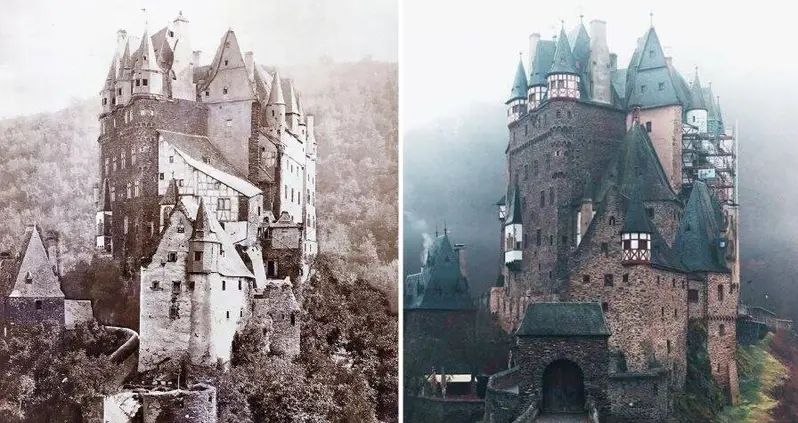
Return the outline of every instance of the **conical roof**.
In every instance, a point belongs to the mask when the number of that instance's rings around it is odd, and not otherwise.
[[[674,251],[689,270],[694,271],[727,273],[729,270],[725,263],[724,250],[719,244],[721,239],[722,217],[718,212],[719,207],[706,184],[700,181],[696,181],[693,186],[674,241]]]
[[[522,59],[519,59],[519,62],[511,90],[510,96],[507,102],[510,102],[517,99],[525,99],[527,96],[528,87],[528,83]]]
[[[101,203],[101,211],[112,211],[110,193],[109,184],[107,178],[103,180],[100,205]]]
[[[537,44],[529,81],[529,86],[546,86],[547,84],[546,77],[552,66],[556,45],[552,40],[539,40]]]
[[[179,201],[179,189],[178,189],[176,180],[174,178],[170,180],[165,193],[163,196],[160,205],[176,205]]]
[[[408,275],[405,286],[418,294],[409,298],[411,302],[405,304],[405,308],[416,309],[451,310],[473,310],[474,306],[471,296],[468,282],[461,272],[458,253],[453,247],[446,231],[442,235],[437,237],[428,251],[424,266],[419,274]]]
[[[286,114],[299,114],[299,108],[297,102],[297,98],[292,79],[288,79],[283,82],[283,88],[285,92],[285,98],[287,98],[286,107]]]
[[[118,58],[116,55],[114,55],[105,82],[104,89],[109,89],[113,90],[117,76],[118,72],[117,66]]]
[[[707,110],[704,100],[704,92],[699,79],[698,69],[696,67],[695,75],[690,91],[690,105],[688,110]]]
[[[588,68],[590,53],[590,38],[588,33],[581,21],[576,30],[576,35],[573,39],[573,53],[577,70],[582,74],[586,73]]]
[[[285,101],[283,95],[282,84],[279,73],[278,71],[275,71],[271,84],[269,99],[267,104],[274,105],[285,105]]]
[[[147,29],[146,28],[141,40],[141,44],[139,50],[138,60],[134,63],[134,69],[145,71],[160,71],[158,64],[158,59],[155,53],[153,43]]]
[[[575,59],[569,44],[567,36],[563,27],[557,41],[557,46],[554,55],[553,63],[547,74],[556,74],[560,73],[575,74],[579,74],[575,64]]]
[[[193,225],[196,236],[197,231],[207,231],[211,229],[211,225],[206,211],[202,197],[200,197],[199,202],[197,214]]]
[[[624,233],[651,233],[654,225],[651,223],[646,211],[641,194],[640,185],[637,184],[633,186],[630,196],[626,200],[626,211],[624,223],[621,232]]]
[[[522,224],[522,216],[520,194],[520,190],[517,181],[514,184],[514,185],[510,203],[507,208],[508,212],[505,222],[506,225],[515,224]]]
[[[48,297],[63,298],[64,295],[60,288],[60,284],[56,276],[41,237],[38,227],[31,225],[26,230],[25,238],[21,251],[18,268],[13,288],[9,297]]]

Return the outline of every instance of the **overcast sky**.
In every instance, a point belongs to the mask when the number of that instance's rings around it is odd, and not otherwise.
[[[139,37],[144,31],[145,15],[140,9],[146,8],[151,32],[157,31],[175,18],[180,10],[190,22],[192,34],[192,47],[203,51],[204,61],[210,61],[225,30],[230,26],[234,29],[243,50],[254,50],[256,62],[272,65],[310,63],[325,55],[337,61],[357,61],[369,55],[375,60],[397,61],[398,51],[398,0],[172,0],[168,1],[134,0],[71,1],[55,0],[3,0],[0,20],[0,118],[66,107],[72,99],[82,99],[99,94],[109,67],[115,45],[116,31],[121,28]]]
[[[451,0],[403,0],[402,103],[403,128],[408,131],[433,119],[452,114],[474,101],[503,102],[508,95],[517,64],[519,50],[528,55],[528,35],[538,31],[544,39],[549,39],[560,30],[560,21],[565,20],[566,32],[576,26],[582,13],[586,29],[593,18],[606,21],[609,50],[618,54],[618,67],[626,67],[638,38],[648,29],[653,11],[653,22],[666,53],[673,56],[674,64],[690,82],[694,66],[698,65],[702,82],[714,81],[713,91],[722,98],[743,87],[726,85],[723,81],[736,81],[740,76],[763,77],[772,72],[795,72],[798,68],[794,53],[795,16],[771,0],[752,2],[684,1],[614,1],[558,0],[554,1],[498,0],[471,2]]]

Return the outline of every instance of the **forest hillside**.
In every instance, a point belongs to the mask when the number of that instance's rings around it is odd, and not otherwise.
[[[317,115],[316,133],[319,146],[318,181],[318,217],[322,252],[335,254],[350,264],[351,277],[360,276],[386,292],[395,291],[396,286],[398,217],[397,200],[397,64],[366,61],[338,64],[327,61],[281,70],[286,75],[295,79],[307,112]],[[93,248],[93,225],[95,210],[92,187],[98,180],[98,115],[101,105],[97,98],[91,97],[85,100],[77,100],[68,108],[60,111],[0,120],[0,182],[4,186],[0,190],[0,245],[4,250],[15,250],[27,223],[34,222],[46,229],[56,229],[62,232],[65,268],[69,269],[79,261],[89,261]]]

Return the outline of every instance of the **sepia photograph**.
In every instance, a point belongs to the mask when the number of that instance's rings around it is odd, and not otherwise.
[[[398,179],[398,0],[286,1],[101,1],[4,0],[0,20],[0,265],[0,423],[136,423],[399,422]]]
[[[797,176],[793,143],[798,61],[790,57],[793,19],[773,3],[563,1],[550,3],[501,0],[487,3],[405,0],[402,24],[402,145],[403,334],[402,415],[405,422],[765,422],[798,422],[798,339],[793,328],[798,299],[794,210],[798,196],[791,182]]]

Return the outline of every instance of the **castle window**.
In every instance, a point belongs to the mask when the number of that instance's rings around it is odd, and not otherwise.
[[[267,260],[267,277],[277,277],[277,262],[273,260],[269,260],[268,262]]]
[[[659,82],[659,83],[658,87],[659,91],[663,91],[665,87],[665,83],[663,82]]]
[[[583,282],[587,283],[590,282],[590,276],[588,275],[583,275]]]
[[[674,311],[674,318],[677,319],[678,319],[678,309],[675,308]]]
[[[651,121],[647,121],[645,124],[646,130],[646,132],[650,133],[652,130],[652,125]]]
[[[139,197],[140,195],[140,180],[139,182],[138,180],[134,182],[134,195],[135,197]]]
[[[661,318],[665,319],[664,318],[665,314],[665,308],[663,307],[661,307]]]
[[[720,326],[719,324],[719,336],[725,336],[725,325],[721,324]]]
[[[540,194],[540,208],[545,207],[546,199],[545,190],[542,190]]]
[[[645,93],[647,88],[648,87],[644,84],[640,86],[640,89],[641,93]]]
[[[141,81],[140,79],[136,79],[135,82],[135,86],[138,87],[141,85]]]
[[[610,286],[608,287],[614,286],[614,275],[612,274],[605,274],[604,277],[604,286]]]
[[[562,111],[558,110],[556,112],[556,118],[561,118],[561,112]]]
[[[540,229],[537,229],[536,232],[536,246],[541,246],[542,242],[542,234]]]
[[[554,195],[555,195],[553,186],[549,190],[549,203],[552,205],[554,205]]]
[[[181,224],[180,223],[177,227],[177,233],[185,233],[185,226]],[[168,213],[167,214],[168,216]]]
[[[39,299],[35,300],[35,309],[37,310],[41,310],[42,308],[42,300],[37,300]]]
[[[227,211],[231,210],[231,199],[229,198],[218,198],[217,201],[217,210]]]
[[[174,163],[174,156],[172,155],[170,156],[169,157],[169,163]]]
[[[229,319],[230,317],[230,312],[228,311],[226,311],[226,318]]]
[[[102,100],[102,105],[107,105],[107,98],[104,97]]]
[[[608,243],[601,243],[600,248],[602,253],[607,253],[608,251]]]
[[[210,93],[209,90],[206,90],[205,92],[205,96],[208,97]]]
[[[569,119],[572,118],[572,113],[569,109],[567,112],[567,116]]]
[[[116,197],[115,188],[113,185],[110,189],[111,202],[116,201]]]
[[[697,303],[699,298],[698,291],[699,290],[693,289],[689,289],[688,292],[688,302],[691,303]]]
[[[114,172],[117,171],[117,160],[115,156],[112,160],[112,169]]]
[[[155,280],[156,281],[152,281],[151,285],[151,289],[154,290],[158,290],[160,288],[159,283],[159,281]]]
[[[131,160],[131,165],[135,165],[136,163],[136,153],[135,148],[132,148],[131,151],[131,156],[130,154]]]
[[[159,172],[159,180],[165,180],[165,175],[162,171],[160,174]]]
[[[226,94],[224,95],[228,94],[228,89],[227,87],[223,87],[223,94]]]
[[[122,90],[120,87],[118,90],[118,95],[122,95]]]
[[[148,79],[144,78],[143,80],[142,78],[142,85],[144,86],[148,86]]]
[[[550,235],[549,238],[549,245],[553,245],[553,235]]]
[[[629,275],[630,274],[626,273],[622,275],[622,281],[624,282],[628,282],[629,280]]]
[[[125,216],[123,220],[123,228],[124,234],[127,234],[129,229],[129,220],[127,216]]]
[[[173,33],[175,32],[170,30],[169,33],[169,37],[174,37],[175,34]]]
[[[224,66],[228,66],[229,61],[226,59],[224,61]]]
[[[671,352],[671,341],[669,340],[667,340],[667,345],[666,343],[667,349],[667,353],[670,354]]]
[[[652,58],[653,58],[655,53],[654,50],[649,50],[649,57]]]
[[[660,276],[658,276],[657,275],[656,280],[657,285],[659,285],[661,280]]]
[[[184,185],[184,179],[179,179],[178,181],[178,185],[179,187],[183,187]]]
[[[609,311],[609,306],[608,302],[602,302],[602,309],[605,313]]]
[[[296,322],[295,319],[295,314],[293,311],[290,316],[291,325],[294,326],[295,326]]]
[[[242,290],[242,282],[240,279],[238,282],[238,289],[241,290]]]
[[[127,183],[126,187],[126,191],[127,197],[128,199],[132,198],[133,194],[132,189],[132,185],[131,183]]]
[[[672,280],[672,287],[675,288],[676,288],[676,281],[674,277]]]
[[[646,208],[647,213],[649,218],[653,218],[654,216],[654,208]]]
[[[176,262],[177,260],[177,253],[173,251],[169,251],[167,255],[167,261],[170,262]]]
[[[126,165],[126,155],[124,151],[120,153],[120,165],[121,169],[125,169]]]
[[[724,299],[724,288],[722,284],[719,284],[718,287],[718,301],[723,301]]]
[[[243,317],[243,308],[241,308],[240,311],[240,317]]]
[[[106,175],[109,173],[109,166],[110,162],[108,158],[105,158],[104,170]]]
[[[194,291],[195,287],[195,282],[193,281],[189,281],[188,284],[188,290],[190,291]]]
[[[180,293],[181,291],[181,281],[173,281],[172,290],[173,293]]]
[[[224,280],[222,280],[222,290],[226,290],[226,281]]]
[[[202,254],[204,254],[200,251],[195,251],[194,254],[194,261],[202,261]]]

